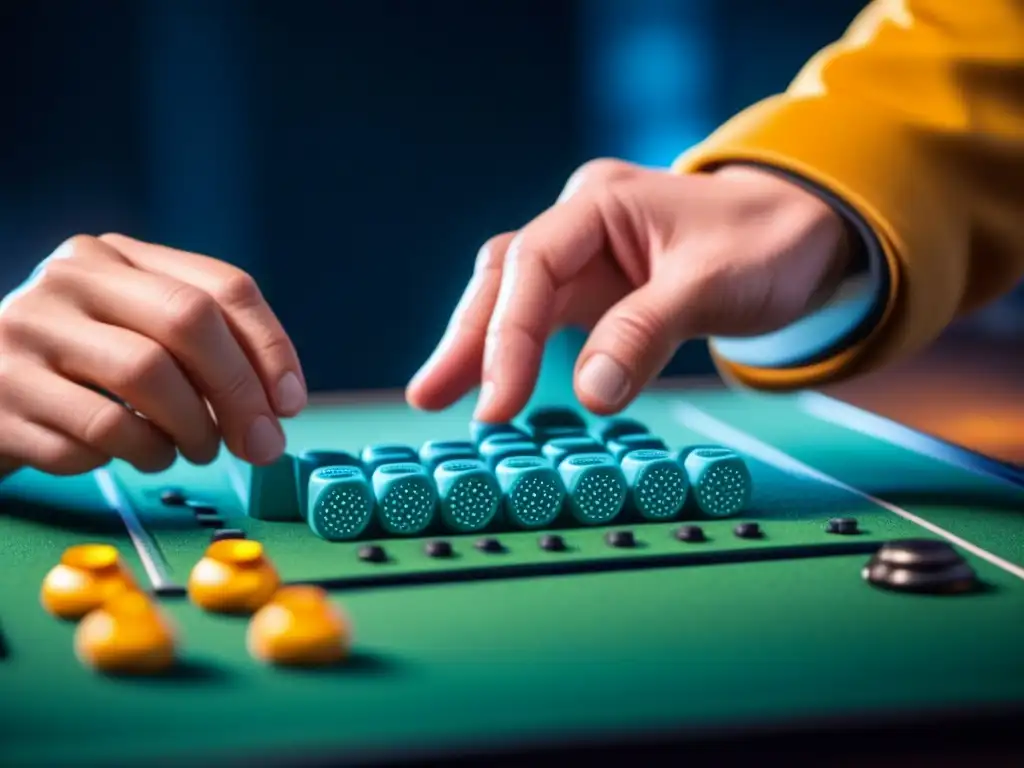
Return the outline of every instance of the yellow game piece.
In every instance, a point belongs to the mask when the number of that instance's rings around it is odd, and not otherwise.
[[[250,614],[265,604],[280,587],[280,578],[275,568],[265,555],[262,545],[255,541],[239,539],[226,539],[214,542],[209,546],[204,556],[192,569],[188,583],[188,594],[195,604],[208,611],[221,613]]]
[[[114,547],[106,544],[84,544],[70,547],[64,552],[58,565],[51,569],[43,581],[40,598],[45,609],[59,618],[75,620],[102,606],[109,598],[128,591],[138,591],[138,586]]]
[[[247,643],[250,654],[263,661],[278,665],[301,666],[322,666],[336,663],[348,656],[351,640],[350,628],[343,614],[329,599],[325,591],[314,586],[293,586],[280,589],[270,601],[253,616],[248,627]]]
[[[103,606],[89,613],[77,626],[75,636],[75,651],[81,661],[102,672],[117,674],[155,674],[172,666],[175,659],[175,641],[171,626],[148,596],[140,592],[126,592],[109,599]]]

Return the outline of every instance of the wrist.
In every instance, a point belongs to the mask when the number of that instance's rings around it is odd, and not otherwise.
[[[758,337],[713,339],[716,351],[722,359],[734,364],[760,369],[801,368],[827,360],[858,342],[876,326],[886,305],[891,277],[877,236],[859,213],[836,194],[804,178],[770,166],[738,162],[715,171],[739,180],[744,178],[776,199],[768,215],[782,215],[791,207],[805,221],[811,222],[809,232],[816,233],[811,239],[801,238],[805,245],[800,250],[810,256],[799,260],[805,267],[816,262],[824,266],[816,271],[816,278],[805,285],[816,286],[802,318],[779,330]]]
[[[821,196],[796,180],[773,169],[741,164],[732,164],[715,168],[714,175],[730,179],[747,188],[759,211],[767,210],[788,229],[798,233],[802,244],[800,250],[814,266],[803,275],[810,280],[806,311],[811,312],[821,307],[843,284],[847,278],[865,268],[866,260],[858,233],[837,207]]]

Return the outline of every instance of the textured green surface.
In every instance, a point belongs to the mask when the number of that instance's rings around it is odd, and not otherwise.
[[[207,616],[179,598],[164,600],[181,631],[185,658],[183,673],[169,680],[109,680],[82,668],[71,653],[72,626],[53,621],[38,605],[39,582],[65,546],[87,540],[115,542],[139,574],[139,563],[118,521],[103,512],[102,502],[88,478],[38,483],[25,474],[4,482],[0,521],[0,617],[12,654],[0,663],[0,762],[50,765],[68,760],[131,763],[147,756],[240,755],[325,747],[439,747],[511,739],[664,728],[784,722],[794,718],[1024,702],[1024,581],[973,555],[968,557],[988,586],[980,594],[956,598],[908,596],[872,590],[859,577],[864,555],[340,591],[335,596],[356,627],[356,664],[335,671],[296,673],[263,668],[245,654],[245,621]],[[749,552],[782,544],[836,542],[821,529],[828,516],[857,516],[870,539],[932,534],[848,492],[751,460],[755,491],[748,518],[760,521],[768,535],[761,542],[734,539],[731,520],[702,523],[712,538],[704,544],[683,544],[670,538],[672,523],[635,526],[644,548],[629,554],[607,548],[602,529],[566,531],[573,551],[557,554],[536,549],[536,533],[501,534],[510,552],[489,556],[469,547],[475,536],[453,538],[460,557],[446,564],[423,556],[422,541],[386,542],[396,561],[381,566],[357,562],[352,543],[325,543],[300,524],[245,520],[223,471],[178,466],[168,478],[144,479],[117,468],[177,580],[183,581],[210,534],[195,528],[189,513],[163,509],[155,490],[166,484],[182,485],[212,502],[266,544],[286,579],[327,578],[387,569],[411,571],[557,558],[617,558],[722,548]],[[1011,561],[1024,561],[1022,494],[799,414],[792,402],[700,393],[688,398],[692,405],[841,480],[867,489]],[[469,405],[448,415],[426,416],[388,405],[318,410],[288,425],[291,448],[358,448],[365,442],[463,438]],[[672,416],[677,397],[652,394],[631,411],[673,446],[728,441],[684,429]],[[15,500],[22,492],[51,496],[35,506]]]

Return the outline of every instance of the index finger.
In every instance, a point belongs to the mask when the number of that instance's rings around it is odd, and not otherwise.
[[[120,234],[104,234],[99,239],[111,246],[136,267],[145,271],[161,274],[195,286],[213,297],[221,308],[228,325],[260,378],[270,401],[280,416],[294,416],[304,408],[308,399],[308,390],[295,347],[254,281],[247,273],[227,263],[202,255],[144,242]]]
[[[520,232],[509,248],[505,261],[497,302],[488,327],[483,362],[481,397],[475,416],[478,420],[497,422],[510,420],[525,406],[536,384],[545,345],[554,328],[557,293],[605,249],[606,235],[601,210],[589,195],[577,194],[544,212]]]
[[[514,237],[514,233],[503,233],[492,238],[479,251],[474,268],[474,273],[449,321],[447,328],[435,351],[411,381],[407,390],[407,400],[415,407],[427,410],[439,410],[452,404],[479,383],[486,331],[500,286],[501,268],[508,245]]]

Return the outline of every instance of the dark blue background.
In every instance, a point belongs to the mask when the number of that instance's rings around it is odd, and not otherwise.
[[[840,34],[862,5],[861,1],[804,2],[624,0],[365,0],[28,0],[0,5],[0,293],[17,284],[37,261],[70,234],[117,231],[213,255],[240,265],[255,276],[296,342],[314,389],[401,386],[429,352],[468,278],[476,249],[489,235],[521,225],[551,202],[570,172],[589,157],[606,154],[663,166],[738,109],[783,87],[809,55]],[[672,371],[707,370],[706,357],[699,346],[680,356]]]

